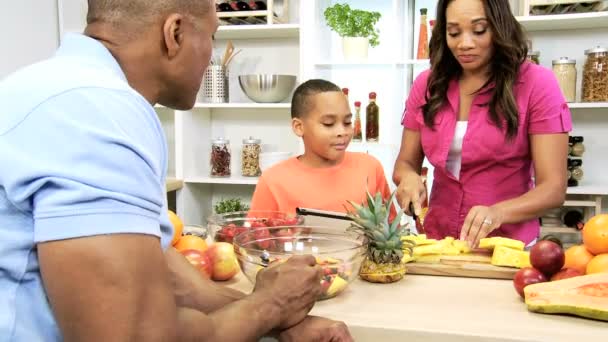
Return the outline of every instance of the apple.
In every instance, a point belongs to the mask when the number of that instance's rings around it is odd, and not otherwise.
[[[576,269],[570,268],[564,268],[555,274],[551,277],[551,281],[553,281],[570,278],[584,275],[585,274]]]
[[[190,249],[186,250],[180,252],[200,273],[208,279],[212,277],[213,267],[212,263],[207,253],[198,250]]]
[[[211,260],[213,270],[212,275],[213,280],[223,281],[228,280],[235,276],[238,272],[239,268],[236,255],[233,248],[232,244],[224,242],[217,242],[210,246],[207,252]]]
[[[534,245],[530,251],[530,262],[532,266],[542,272],[548,277],[550,277],[564,267],[565,255],[563,250],[559,245],[554,242],[546,240],[543,240]]]
[[[527,267],[519,270],[515,275],[513,279],[513,283],[516,290],[519,295],[524,299],[524,288],[528,285],[548,281],[547,277],[540,271],[532,267]]]

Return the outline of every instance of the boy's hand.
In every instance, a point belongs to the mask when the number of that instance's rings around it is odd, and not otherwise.
[[[265,298],[270,302],[274,302],[276,308],[280,310],[279,324],[278,328],[283,329],[289,328],[301,322],[312,308],[317,298],[321,295],[322,291],[320,282],[322,275],[322,270],[320,266],[316,265],[316,259],[312,256],[309,255],[305,256],[296,256],[290,257],[285,263],[278,263],[263,270],[258,273],[254,292],[264,294]]]
[[[408,216],[414,214],[420,216],[422,212],[422,204],[427,196],[423,181],[421,176],[414,172],[411,172],[404,176],[398,186],[396,195],[398,202]],[[410,210],[410,204],[413,206],[414,213]]]

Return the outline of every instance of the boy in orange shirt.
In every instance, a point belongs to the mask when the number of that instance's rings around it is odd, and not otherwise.
[[[372,195],[380,191],[385,200],[390,198],[390,191],[382,166],[378,160],[367,154],[346,151],[353,135],[352,116],[347,99],[337,85],[325,80],[313,79],[302,84],[295,90],[291,104],[292,129],[295,134],[303,139],[305,150],[303,155],[291,158],[276,165],[265,171],[260,178],[255,190],[251,205],[251,210],[265,210],[295,213],[297,207],[340,212],[346,212],[347,199],[361,204],[365,199],[367,189]],[[394,217],[394,206],[390,216]]]

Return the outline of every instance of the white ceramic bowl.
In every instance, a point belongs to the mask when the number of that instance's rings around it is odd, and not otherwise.
[[[262,172],[276,164],[289,158],[292,156],[292,152],[261,152],[260,155],[260,167]]]

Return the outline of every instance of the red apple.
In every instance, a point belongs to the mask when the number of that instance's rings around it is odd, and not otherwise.
[[[570,268],[564,268],[555,274],[551,277],[551,281],[553,281],[570,278],[584,275],[585,274],[576,269]]]
[[[543,240],[534,245],[530,251],[530,261],[532,266],[542,272],[548,277],[550,277],[564,267],[565,258],[564,251],[559,245],[554,242],[546,240]]]
[[[208,279],[212,277],[213,270],[213,266],[211,261],[208,255],[204,252],[197,250],[189,249],[191,250],[185,250],[180,252],[192,265],[198,269],[200,273]]]
[[[237,259],[232,244],[224,242],[217,242],[210,246],[207,252],[211,260],[213,267],[212,279],[220,281],[229,280],[237,274],[239,270]]]
[[[519,270],[515,275],[513,279],[513,283],[516,290],[519,295],[524,299],[524,288],[528,285],[548,281],[547,277],[540,271],[534,268],[530,267],[526,267]]]

